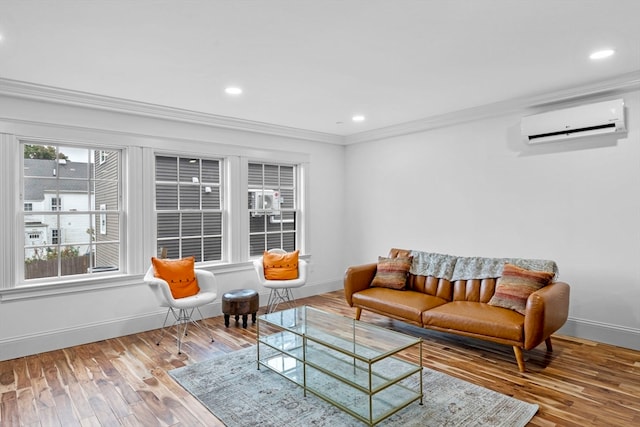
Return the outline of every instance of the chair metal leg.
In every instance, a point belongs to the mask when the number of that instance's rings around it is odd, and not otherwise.
[[[284,303],[290,308],[295,308],[295,300],[291,288],[284,288],[280,289],[272,288],[269,295],[267,306],[267,313],[271,313],[277,310],[280,303]]]
[[[170,313],[174,316],[174,321],[170,327],[176,327],[176,337],[178,352],[181,355],[182,337],[187,336],[189,322],[204,332],[209,334],[212,343],[214,340],[210,331],[193,319],[193,313],[196,309],[201,319],[204,319],[199,308],[185,309],[178,309],[177,311],[172,307],[170,307],[166,314],[162,329],[162,333],[160,338],[157,343],[158,346],[163,339],[167,329],[166,324]]]

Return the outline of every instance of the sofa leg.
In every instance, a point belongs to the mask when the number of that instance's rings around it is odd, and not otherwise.
[[[548,337],[545,341],[547,351],[550,352],[554,351],[553,350],[552,346],[551,337]]]
[[[360,320],[361,315],[362,311],[362,308],[358,307],[356,309],[355,320]]]
[[[518,365],[519,371],[524,373],[525,371],[525,365],[523,353],[522,348],[517,346],[513,346],[513,348],[516,359]]]

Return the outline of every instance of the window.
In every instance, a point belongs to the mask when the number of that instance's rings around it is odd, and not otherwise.
[[[57,229],[51,229],[51,243],[56,245],[60,243],[59,240],[59,230]]]
[[[60,197],[51,197],[50,201],[51,211],[59,211],[61,210],[62,200]]]
[[[196,262],[209,261],[221,261],[223,257],[223,226],[222,161],[218,159],[203,159],[157,155],[155,159],[157,235],[157,254],[166,253],[168,258],[179,258],[194,255]]]
[[[297,168],[293,165],[286,165],[255,163],[248,163],[248,203],[250,256],[257,256],[262,255],[264,251],[274,248],[281,248],[289,252],[293,251],[298,248],[297,239],[298,235],[297,224],[298,213],[297,188]]]
[[[120,230],[121,214],[121,154],[120,150],[106,151],[105,162],[100,163],[98,152],[90,148],[49,144],[45,145],[22,142],[23,162],[22,184],[23,188],[23,220],[25,229],[43,229],[44,240],[25,240],[24,253],[24,280],[54,278],[82,274],[92,274],[99,271],[119,270],[121,246]],[[106,234],[94,232],[99,226],[102,231],[102,220],[109,226]],[[108,210],[97,210],[96,206],[110,206]]]
[[[100,234],[104,235],[107,234],[107,218],[105,213],[107,209],[106,204],[100,204],[100,206],[99,210],[101,211],[99,219],[100,225]]]

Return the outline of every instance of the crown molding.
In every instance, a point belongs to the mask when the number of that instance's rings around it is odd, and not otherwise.
[[[640,70],[621,75],[614,78],[593,83],[552,92],[517,98],[479,106],[398,124],[344,136],[344,145],[367,142],[415,133],[462,123],[509,114],[520,113],[532,109],[549,106],[565,102],[581,100],[597,96],[613,95],[636,90],[640,90]]]
[[[199,112],[60,88],[9,79],[0,78],[0,95],[110,111],[221,128],[341,145],[347,145],[395,137],[497,116],[522,112],[565,102],[581,100],[597,96],[613,95],[640,89],[640,70],[609,79],[557,91],[512,99],[456,111],[344,136],[291,127]]]
[[[190,123],[214,127],[299,139],[335,144],[343,144],[343,137],[338,135],[236,118],[205,113],[101,95],[3,78],[0,78],[0,95],[89,108],[143,116],[152,118]]]

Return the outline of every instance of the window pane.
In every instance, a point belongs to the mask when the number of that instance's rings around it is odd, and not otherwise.
[[[250,233],[253,233],[264,232],[266,228],[265,222],[267,217],[263,215],[264,216],[250,216]]]
[[[255,187],[261,188],[263,184],[263,164],[250,163],[248,166],[248,184],[250,188],[257,188]]]
[[[200,165],[198,159],[180,158],[179,163],[179,168],[180,182],[200,183]]]
[[[61,178],[79,179],[85,181],[92,175],[93,171],[93,165],[85,162],[79,162],[61,159],[58,159],[56,167],[57,171],[56,175]],[[86,154],[88,150],[83,150]],[[87,158],[85,153],[84,157]]]
[[[93,209],[93,195],[89,193],[89,180],[78,180],[64,179],[60,178],[57,181],[55,186],[60,195],[64,195],[64,197],[58,197],[58,202],[54,202],[54,204],[61,202],[59,209],[52,208],[52,210],[75,211],[85,211]],[[54,197],[55,193],[50,196]]]
[[[220,194],[220,187],[207,187],[209,186],[203,188],[202,201],[202,209],[221,209]]]
[[[218,261],[222,260],[222,237],[211,237],[204,239],[205,245],[204,243],[205,261]]]
[[[294,167],[290,166],[280,166],[280,187],[293,187],[295,184]]]
[[[280,192],[279,204],[280,208],[285,209],[295,209],[294,189],[281,189]]]
[[[203,220],[203,235],[222,235],[222,213],[205,213]]]
[[[258,235],[250,235],[250,256],[260,256],[264,254],[265,248],[265,237],[262,233]]]
[[[92,229],[88,230],[91,235],[92,240],[95,242],[112,242],[118,240],[120,226],[119,222],[120,222],[119,214],[115,213],[101,213],[93,215],[93,220]]]
[[[177,197],[178,192],[177,189],[177,185],[163,184],[156,184],[156,209],[161,210],[170,210],[178,208]]]
[[[182,213],[182,236],[200,236],[202,232],[202,213]]]
[[[288,252],[292,252],[296,250],[295,239],[295,234],[293,233],[283,233],[283,245],[282,249],[286,250]]]
[[[58,264],[57,249],[53,245],[48,247],[42,247],[25,250],[25,279],[32,279],[58,276],[59,267]]]
[[[206,184],[220,184],[220,162],[216,160],[202,160],[202,182]]]
[[[277,189],[279,186],[279,166],[275,165],[264,165],[264,184],[265,188]]]
[[[280,220],[282,221],[282,230],[285,231],[295,231],[296,229],[296,223],[295,219],[296,215],[296,212],[282,212],[280,216]]]
[[[168,157],[156,156],[156,181],[162,181],[177,182],[177,159],[173,157]]]
[[[180,185],[180,209],[200,209],[200,186],[186,185]]]
[[[63,276],[85,274],[90,272],[90,256],[86,253],[81,253],[79,246],[62,246],[60,249],[60,267],[61,269],[60,274]]]
[[[97,180],[92,182],[92,192],[94,201],[92,209],[100,209],[100,205],[106,205],[106,210],[118,211],[119,205],[119,194],[118,196],[119,187],[118,183],[114,181]]]
[[[201,238],[186,239],[186,238],[182,240],[182,252],[181,257],[185,257],[194,256],[196,262],[202,261],[201,253],[202,251],[202,243]]]
[[[180,258],[180,254],[179,247],[180,241],[177,239],[173,239],[169,240],[158,240],[157,254],[160,256],[164,249],[167,253],[166,257],[170,259],[176,259]]]
[[[279,234],[267,234],[267,246],[266,250],[269,250],[275,248],[282,248],[281,235],[281,234],[277,233]]]
[[[179,213],[158,213],[157,220],[157,238],[176,237],[179,235]]]
[[[94,273],[101,273],[114,271],[118,271],[119,261],[119,244],[103,243],[105,244],[96,244],[94,256],[92,260],[94,264],[91,271]]]

